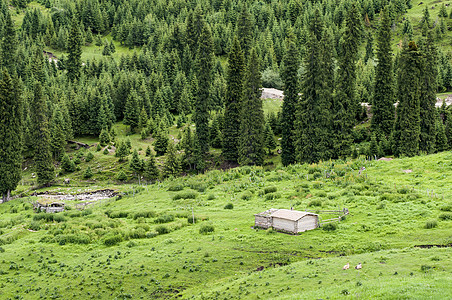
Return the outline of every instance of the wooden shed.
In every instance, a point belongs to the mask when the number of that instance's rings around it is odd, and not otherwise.
[[[272,227],[277,230],[293,233],[297,233],[306,231],[314,229],[319,227],[319,215],[309,212],[305,212],[293,210],[283,209],[270,209],[266,211],[255,215],[255,226],[266,229]]]

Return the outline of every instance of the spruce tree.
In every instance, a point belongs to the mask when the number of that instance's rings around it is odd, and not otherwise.
[[[451,110],[450,108],[446,110],[445,115],[445,132],[448,143],[447,149],[450,150],[452,149],[452,117]]]
[[[55,176],[55,172],[51,152],[51,143],[48,120],[47,117],[47,105],[43,95],[41,83],[37,80],[34,85],[34,93],[31,106],[33,114],[33,118],[35,126],[34,138],[35,144],[34,149],[35,147],[34,165],[36,172],[38,185],[49,186]]]
[[[244,57],[237,37],[235,37],[229,53],[228,61],[227,80],[226,78],[227,88],[224,118],[223,143],[222,153],[225,160],[236,162],[238,158],[238,147],[241,103],[243,96],[243,78],[245,66],[244,63]]]
[[[82,48],[82,38],[79,27],[79,23],[75,15],[72,20],[71,28],[67,43],[68,57],[66,61],[65,60],[66,65],[67,73],[70,80],[74,80],[80,78],[80,70],[82,65],[81,58],[82,51],[81,46]]]
[[[309,36],[307,44],[307,54],[304,59],[304,67],[305,71],[302,83],[301,95],[297,117],[296,132],[297,136],[296,147],[297,159],[298,161],[311,163],[320,161],[330,159],[332,155],[331,151],[332,141],[331,135],[332,125],[331,106],[334,83],[334,73],[332,55],[333,50],[331,36],[325,29],[321,19],[320,12],[316,10],[309,26]]]
[[[199,155],[203,157],[205,156],[209,149],[209,130],[208,126],[209,120],[209,114],[208,110],[210,99],[209,92],[212,78],[213,60],[213,40],[209,26],[202,20],[203,25],[199,39],[199,45],[196,57],[196,62],[198,85],[198,93],[196,98],[196,102],[194,115],[194,119],[196,127],[196,135],[199,145],[198,151],[200,151]]]
[[[61,168],[66,172],[71,173],[69,172],[74,172],[76,169],[75,163],[71,160],[67,154],[64,154],[62,159],[61,162]]]
[[[155,140],[154,145],[154,149],[156,152],[158,157],[159,156],[164,155],[166,151],[168,146],[169,140],[166,130],[161,126],[160,125],[157,131],[154,135]]]
[[[151,151],[149,155],[149,159],[145,162],[144,171],[143,175],[145,179],[152,181],[153,181],[157,180],[160,176],[160,172],[156,164],[156,162],[154,154]]]
[[[184,130],[184,134],[182,139],[181,144],[182,149],[184,152],[182,159],[182,164],[185,170],[186,169],[192,170],[194,163],[194,141],[193,139],[191,130],[189,126],[187,126]]]
[[[130,153],[130,151],[127,145],[124,141],[120,141],[116,146],[115,156],[118,157],[120,162],[124,160]]]
[[[180,174],[181,170],[179,158],[177,156],[176,150],[174,145],[171,141],[168,145],[166,155],[166,160],[163,167],[163,174],[165,177],[176,176]]]
[[[99,141],[101,146],[106,146],[110,141],[110,135],[107,129],[105,128],[103,128],[99,136]]]
[[[352,132],[356,117],[361,113],[361,107],[360,102],[356,96],[356,63],[358,59],[358,50],[362,33],[362,26],[360,20],[360,15],[354,3],[350,9],[347,16],[344,34],[341,41],[341,48],[342,52],[339,58],[339,68],[337,78],[336,94],[334,99],[333,114],[334,115],[333,128],[335,157],[344,157],[348,155],[353,141]]]
[[[367,63],[369,59],[373,59],[374,55],[374,51],[373,40],[372,32],[370,30],[367,35],[367,39],[365,56],[364,61],[365,62]]]
[[[64,129],[64,122],[62,114],[59,107],[57,105],[54,110],[53,115],[51,121],[51,127],[50,131],[51,139],[51,148],[54,160],[60,160],[65,151],[64,146],[65,148],[66,142],[66,137]]]
[[[245,77],[243,99],[243,103],[241,109],[241,118],[239,144],[239,157],[238,162],[242,165],[262,165],[264,161],[264,116],[261,95],[261,82],[260,63],[256,52],[253,47],[250,52]]]
[[[397,156],[413,156],[419,154],[420,128],[420,71],[422,58],[415,42],[411,42],[405,46],[401,53],[400,58],[398,74],[398,89],[397,97],[399,101],[397,108],[397,116],[394,130],[393,143],[393,147]]]
[[[435,131],[436,127],[435,120],[436,110],[435,106],[436,102],[437,80],[438,67],[437,64],[437,51],[430,32],[427,39],[420,45],[420,49],[422,52],[422,61],[420,73],[420,84],[421,88],[420,95],[420,142],[419,147],[421,151],[429,154],[435,152],[435,139],[436,133]]]
[[[133,151],[132,158],[129,164],[129,169],[135,173],[136,174],[140,173],[143,167],[140,159],[139,158],[137,150],[136,149]]]
[[[272,150],[274,150],[277,146],[275,139],[275,137],[272,129],[269,123],[267,122],[265,126],[265,129],[264,134],[265,140],[264,145],[265,143],[265,148],[267,148],[268,154],[269,155],[271,154]]]
[[[448,149],[448,143],[444,124],[442,119],[440,115],[436,113],[436,148],[439,153]]]
[[[371,122],[371,127],[373,131],[378,131],[388,137],[390,135],[393,128],[395,112],[394,105],[394,89],[393,68],[391,44],[391,20],[390,20],[387,6],[382,10],[382,15],[377,35],[377,51],[376,55],[377,61],[374,90],[374,96],[372,106],[372,110],[373,116]]]
[[[299,84],[298,73],[299,61],[298,59],[299,55],[296,43],[296,39],[293,30],[289,30],[287,39],[286,40],[286,52],[283,61],[282,77],[284,84],[284,100],[282,105],[281,140],[281,161],[284,166],[294,163],[296,159],[295,148],[295,130],[296,110],[299,100],[300,85]]]
[[[0,194],[5,202],[10,200],[11,191],[15,190],[21,178],[22,148],[22,130],[23,122],[21,97],[17,86],[6,70],[4,70],[0,82],[0,155],[1,162],[0,165]]]
[[[6,11],[4,15],[4,21],[3,19],[4,25],[2,35],[0,39],[1,45],[0,51],[1,65],[7,69],[10,74],[15,74],[16,52],[18,43],[17,40],[16,33],[13,20],[12,20],[10,12]]]
[[[253,38],[253,26],[251,16],[249,12],[245,3],[242,5],[242,9],[237,19],[236,28],[236,36],[238,36],[240,44],[240,48],[241,48],[245,57],[248,57],[248,55],[252,46]]]
[[[124,118],[123,123],[126,125],[130,125],[130,126],[132,133],[134,129],[138,126],[139,120],[138,103],[139,101],[137,92],[133,89],[132,89],[127,99],[125,107]]]

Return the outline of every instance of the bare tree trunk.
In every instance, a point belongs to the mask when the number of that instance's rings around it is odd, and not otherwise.
[[[11,198],[11,190],[9,189],[8,188],[7,193],[6,201],[9,201]]]

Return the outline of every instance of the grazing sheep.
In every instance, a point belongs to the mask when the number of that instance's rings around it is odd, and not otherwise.
[[[362,266],[360,262],[355,268],[355,269],[360,270],[358,269],[362,269]]]
[[[345,266],[344,264],[344,267],[341,269],[345,270],[349,269],[350,265],[348,262]]]

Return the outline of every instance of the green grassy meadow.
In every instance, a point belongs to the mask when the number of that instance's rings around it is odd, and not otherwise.
[[[393,299],[447,299],[452,292],[451,251],[452,235],[452,152],[382,162],[363,160],[325,162],[314,165],[298,165],[270,170],[246,167],[224,171],[216,170],[200,175],[172,179],[150,185],[125,184],[113,186],[122,196],[96,202],[83,211],[74,210],[74,203],[66,202],[70,210],[50,216],[33,212],[30,202],[36,198],[31,195],[0,205],[0,258],[0,298],[69,298],[188,298],[311,299],[315,298],[332,299],[347,297]],[[324,210],[348,208],[351,212],[334,230],[326,231],[321,228],[295,236],[267,230],[252,229],[255,214],[270,208],[288,208],[292,206],[298,210]],[[87,187],[85,182],[73,182],[70,187],[53,187],[59,191],[74,192],[105,187],[105,183]],[[359,272],[352,267],[360,262],[364,267]],[[347,262],[352,266],[348,271],[341,270]],[[192,209],[197,222],[191,225]],[[331,215],[320,214],[321,219],[330,219]],[[363,166],[367,169],[359,175],[358,170]],[[224,209],[232,203],[233,209]]]

